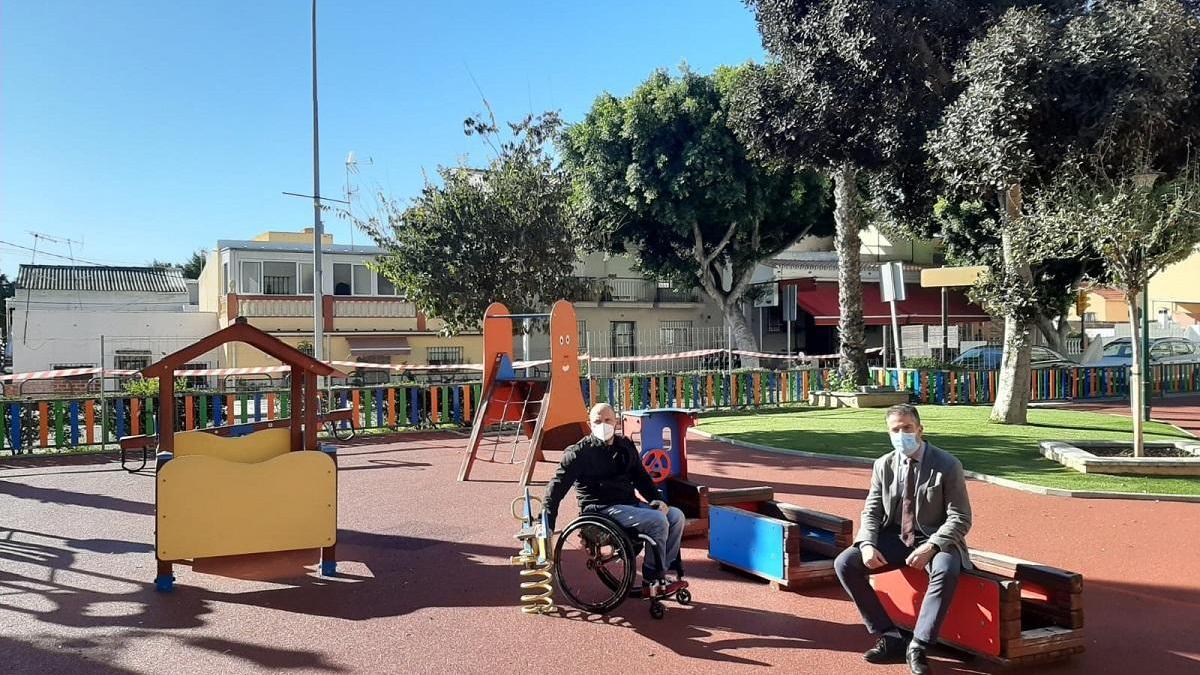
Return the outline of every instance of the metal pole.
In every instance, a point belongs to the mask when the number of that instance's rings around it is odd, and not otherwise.
[[[943,286],[941,289],[941,307],[942,341],[940,360],[943,362],[947,361],[948,345],[948,312],[947,287]]]
[[[727,342],[726,346],[727,358],[727,375],[731,381],[732,375],[733,365],[732,358],[733,360],[732,348],[733,344],[732,339],[732,323],[727,319]]]
[[[532,320],[528,318],[522,320],[523,335],[522,336],[522,343],[523,359],[528,363],[532,361],[530,352],[531,348],[531,340],[530,333],[532,325]],[[525,373],[527,377],[532,375],[533,367],[526,366]]]
[[[1152,391],[1151,380],[1153,371],[1149,359],[1150,352],[1149,321],[1149,309],[1148,282],[1142,293],[1142,309],[1141,313],[1142,333],[1142,343],[1141,347],[1142,365],[1143,419],[1149,422],[1151,415],[1151,403],[1150,399]]]
[[[786,321],[787,333],[787,367],[791,369],[792,363],[792,320]]]
[[[312,0],[311,7],[312,73],[312,113],[313,135],[313,199],[314,215],[313,238],[314,247],[313,256],[313,292],[314,336],[313,343],[314,357],[318,360],[324,360],[324,319],[322,265],[322,251],[323,229],[321,217],[319,152],[318,90],[317,85],[317,1]]]
[[[890,302],[891,315],[895,353],[895,362],[898,383],[901,376],[900,370],[901,368],[901,345],[895,299],[893,298]]]
[[[106,393],[105,378],[105,360],[104,335],[100,335],[100,396],[101,422],[100,449],[104,450],[107,431],[107,410],[105,394]]]
[[[882,367],[885,372],[890,356],[890,350],[888,346],[888,327],[886,324],[881,327],[882,334],[881,361]]]

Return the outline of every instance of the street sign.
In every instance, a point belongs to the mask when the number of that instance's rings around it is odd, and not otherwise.
[[[782,287],[780,300],[782,304],[782,319],[785,321],[793,321],[797,320],[797,285],[790,284]]]
[[[764,292],[754,300],[753,306],[757,308],[778,306],[780,298],[778,284],[773,282],[768,284],[763,284],[763,288]]]
[[[906,300],[906,295],[903,276],[903,262],[887,262],[880,265],[881,277],[881,296],[884,302],[901,302]]]
[[[967,266],[963,267],[953,267],[929,268],[921,270],[921,286],[926,288],[939,287],[962,287],[974,285],[979,276],[989,269],[985,266]]]

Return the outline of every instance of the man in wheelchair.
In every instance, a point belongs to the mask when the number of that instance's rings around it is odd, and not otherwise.
[[[566,450],[555,475],[546,487],[544,504],[550,529],[554,529],[559,504],[571,488],[575,486],[581,514],[602,513],[627,530],[646,535],[656,543],[663,564],[680,571],[679,558],[685,515],[677,508],[668,506],[642,463],[636,446],[629,438],[615,433],[616,414],[608,403],[594,405],[589,414],[591,434]],[[674,595],[687,585],[680,578],[669,583],[655,553],[647,550],[643,558],[643,597],[654,598]]]

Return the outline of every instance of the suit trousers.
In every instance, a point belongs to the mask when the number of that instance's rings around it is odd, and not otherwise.
[[[847,547],[835,560],[835,571],[843,587],[855,603],[869,632],[877,636],[895,628],[869,581],[869,575],[902,568],[906,559],[915,547],[907,547],[900,541],[898,528],[888,528],[880,533],[876,547],[888,565],[871,571],[863,562],[861,550],[856,546]],[[920,608],[913,634],[913,641],[917,646],[928,647],[935,643],[957,585],[962,566],[959,554],[955,551],[939,551],[925,568],[929,578],[929,584]]]

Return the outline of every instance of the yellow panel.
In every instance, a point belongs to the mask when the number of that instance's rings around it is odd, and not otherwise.
[[[199,455],[176,457],[165,464],[157,475],[157,553],[160,559],[173,560],[326,547],[335,544],[337,492],[335,463],[331,457],[319,451],[292,452],[255,464],[245,464]]]
[[[242,463],[255,463],[267,460],[291,451],[290,429],[285,427],[257,431],[241,437],[223,437],[201,431],[175,433],[175,458],[200,455]]]
[[[970,266],[968,267],[953,267],[931,268],[921,270],[921,287],[951,287],[972,286],[980,275],[989,270],[986,266]]]

